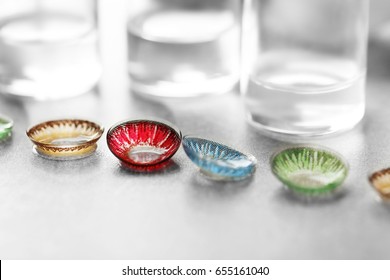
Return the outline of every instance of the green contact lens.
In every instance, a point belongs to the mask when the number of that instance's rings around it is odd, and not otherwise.
[[[344,181],[348,173],[348,165],[341,155],[325,148],[306,146],[299,146],[286,149],[274,155],[271,160],[272,170],[275,176],[291,190],[297,193],[308,195],[318,195],[330,193],[338,188]]]
[[[5,116],[1,116],[0,114],[0,141],[6,140],[7,139],[11,136],[12,132],[13,125],[13,121],[9,118]]]

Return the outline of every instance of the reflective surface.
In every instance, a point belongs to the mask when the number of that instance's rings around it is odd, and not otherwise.
[[[130,94],[127,81],[125,38],[120,22],[110,20],[102,22],[105,73],[98,92],[59,102],[35,103],[17,103],[0,98],[0,112],[15,119],[14,133],[10,141],[0,144],[0,259],[188,259],[233,259],[237,258],[276,259],[363,258],[390,259],[390,208],[376,200],[376,194],[367,179],[372,172],[389,166],[390,112],[386,107],[390,102],[390,54],[387,48],[371,44],[369,59],[366,117],[357,128],[343,135],[312,141],[340,152],[350,164],[350,173],[344,184],[345,194],[330,201],[322,202],[309,202],[298,200],[282,188],[282,184],[271,173],[269,161],[273,152],[292,145],[286,141],[271,139],[259,134],[246,125],[244,109],[239,106],[239,97],[235,94],[166,104],[138,98]],[[124,119],[148,116],[165,119],[177,125],[185,135],[198,135],[210,139],[219,139],[240,150],[253,154],[259,160],[255,175],[249,180],[232,183],[210,181],[201,176],[182,149],[178,151],[171,166],[150,174],[138,173],[124,170],[102,140],[95,155],[82,160],[62,162],[45,160],[31,153],[31,144],[24,131],[32,125],[46,120],[70,117],[93,119],[106,127]],[[105,12],[111,12],[120,20],[121,7],[106,1]],[[112,19],[112,15],[102,15],[104,19]]]

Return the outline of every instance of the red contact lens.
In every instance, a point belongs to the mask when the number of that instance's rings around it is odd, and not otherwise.
[[[156,165],[172,157],[176,152],[180,146],[181,142],[181,133],[165,123],[149,120],[135,120],[131,121],[126,121],[112,127],[107,134],[107,143],[110,150],[117,158],[126,163],[132,165],[145,166]]]

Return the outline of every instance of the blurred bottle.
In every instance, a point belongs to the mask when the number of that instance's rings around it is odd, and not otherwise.
[[[368,0],[251,0],[246,7],[247,17],[244,37],[246,57],[244,61],[245,75],[242,89],[250,123],[254,126],[264,130],[289,135],[316,136],[350,129],[362,119],[365,109],[365,89],[368,16]]]
[[[0,0],[0,91],[4,94],[41,100],[65,98],[87,92],[95,86],[101,74],[101,67],[98,53],[97,34],[96,0]]]
[[[129,73],[132,79],[132,87],[134,91],[149,95],[168,97],[180,97],[195,96],[205,94],[215,94],[227,92],[235,86],[239,77],[239,61],[241,1],[237,0],[128,0],[129,10],[127,27],[128,39],[128,65]]]

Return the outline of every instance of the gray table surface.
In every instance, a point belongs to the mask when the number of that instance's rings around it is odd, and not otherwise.
[[[269,158],[273,152],[289,143],[268,138],[253,130],[245,121],[245,112],[235,92],[216,97],[166,102],[148,101],[131,94],[126,73],[125,44],[123,36],[112,26],[102,30],[102,49],[105,71],[98,89],[94,92],[75,98],[58,102],[19,102],[0,98],[0,112],[10,116],[16,121],[12,141],[0,145],[0,259],[251,259],[375,259],[390,258],[390,206],[379,202],[367,181],[368,174],[373,170],[390,166],[390,111],[387,107],[390,102],[390,48],[377,43],[371,44],[369,54],[366,117],[354,130],[340,135],[317,140],[301,140],[317,143],[337,150],[348,159],[351,168],[343,194],[334,199],[321,202],[299,200],[290,195],[270,173]],[[85,118],[99,122],[107,128],[120,120],[141,116],[159,117],[176,124],[184,134],[193,134],[221,141],[232,146],[255,155],[260,162],[252,179],[238,183],[215,183],[203,178],[181,149],[174,158],[175,164],[165,171],[153,174],[136,174],[121,169],[116,158],[110,153],[103,136],[96,154],[83,160],[60,162],[43,159],[32,153],[32,146],[25,134],[26,129],[37,122],[64,117]]]

